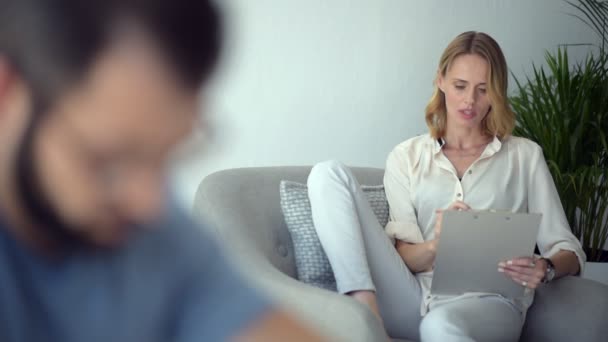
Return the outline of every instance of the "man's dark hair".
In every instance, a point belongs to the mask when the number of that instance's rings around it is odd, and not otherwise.
[[[0,57],[5,57],[26,81],[36,97],[45,97],[44,102],[51,101],[65,88],[82,76],[111,38],[112,30],[121,20],[132,20],[146,32],[158,46],[185,85],[189,87],[198,87],[217,62],[220,48],[220,20],[216,10],[209,0],[0,0]]]
[[[32,94],[31,119],[25,130],[16,156],[15,179],[19,198],[32,221],[47,229],[42,231],[50,238],[64,246],[84,246],[86,241],[69,229],[59,213],[42,191],[39,170],[36,166],[34,143],[38,127],[49,109],[62,94],[84,77],[97,58],[120,33],[119,28],[126,22],[143,31],[156,46],[183,85],[195,91],[213,69],[219,57],[221,37],[219,15],[209,0],[0,0],[0,58],[4,58],[26,83]]]

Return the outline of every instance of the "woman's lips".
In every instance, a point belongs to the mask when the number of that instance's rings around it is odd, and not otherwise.
[[[459,110],[459,113],[464,117],[468,119],[475,117],[476,113],[473,109],[462,109],[464,110]]]

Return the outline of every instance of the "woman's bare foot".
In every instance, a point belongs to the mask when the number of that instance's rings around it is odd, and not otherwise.
[[[360,291],[354,291],[347,294],[352,297],[356,300],[364,304],[369,307],[372,312],[376,315],[378,319],[382,322],[382,318],[379,311],[378,307],[375,293],[371,291],[364,290]]]
[[[354,291],[347,294],[368,307],[373,313],[377,318],[384,329],[383,317],[381,317],[377,303],[376,296],[375,292],[366,290],[362,291]],[[392,340],[388,337],[388,333],[385,331],[386,336],[388,342]]]

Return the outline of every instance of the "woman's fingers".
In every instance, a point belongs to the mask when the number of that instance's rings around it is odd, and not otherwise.
[[[450,210],[469,210],[471,209],[470,206],[465,203],[461,201],[455,201],[447,208]]]
[[[443,217],[443,212],[446,210],[470,210],[471,208],[465,203],[461,201],[457,201],[450,204],[450,206],[446,209],[439,209],[435,210],[436,218],[434,229],[435,238],[439,238],[439,237],[441,233],[441,229]]]
[[[503,273],[508,276],[517,283],[525,287],[534,288],[538,287],[545,275],[545,271],[541,264],[537,264],[533,258],[527,257],[520,258],[516,258],[506,261],[498,263],[498,271]]]
[[[434,229],[435,237],[435,238],[439,238],[439,236],[441,233],[441,228],[443,217],[443,210],[436,210],[436,221]]]
[[[536,277],[532,277],[524,275],[507,269],[506,270],[505,268],[504,273],[512,279],[516,283],[525,287],[533,289],[537,288],[540,284],[541,280]]]

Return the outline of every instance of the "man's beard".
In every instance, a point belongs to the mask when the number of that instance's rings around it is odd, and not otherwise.
[[[40,234],[54,245],[62,249],[72,249],[90,244],[87,239],[75,232],[80,231],[65,221],[49,199],[41,184],[40,169],[36,162],[35,148],[38,129],[45,118],[39,111],[35,110],[22,137],[22,141],[18,148],[15,166],[16,190],[25,215],[33,226],[35,232]]]

